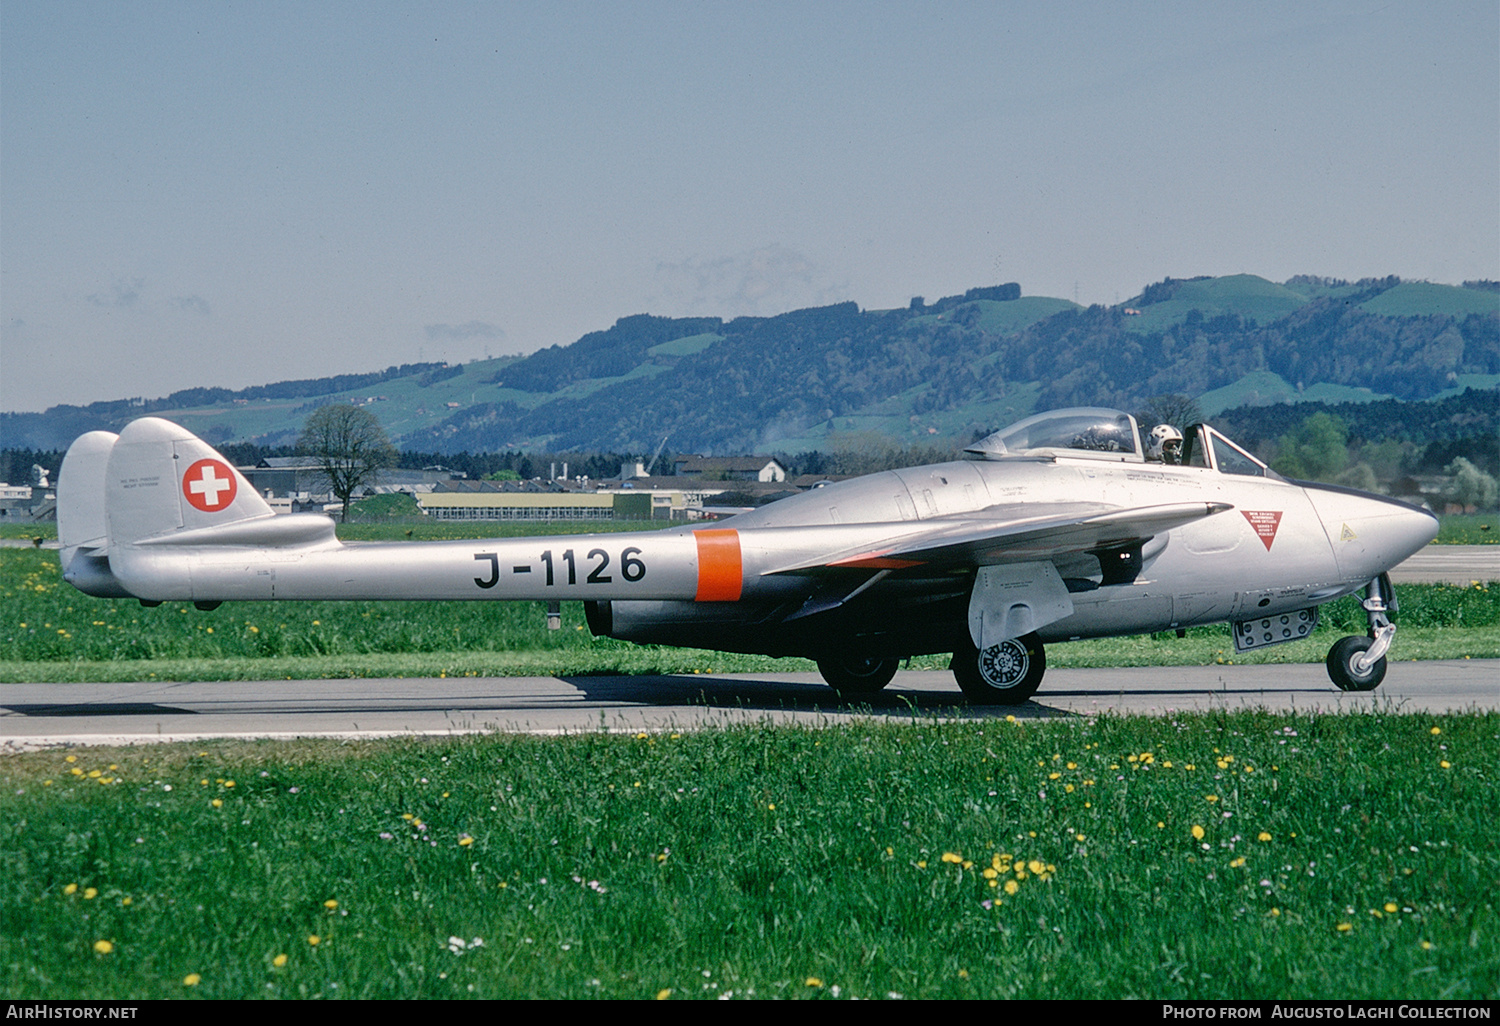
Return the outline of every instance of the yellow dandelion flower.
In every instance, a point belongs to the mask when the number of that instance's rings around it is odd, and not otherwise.
[[[1430,733],[1435,736],[1442,734],[1441,728],[1435,726],[1431,728]]]
[[[78,885],[75,883],[70,883],[64,887],[63,892],[66,895],[73,895],[78,889]]]
[[[962,856],[953,852],[945,852],[941,857],[941,862],[948,863],[960,864],[963,860]]]
[[[1272,836],[1268,832],[1262,831],[1257,836],[1257,840],[1261,842],[1268,842],[1272,840]]]
[[[1348,932],[1352,931],[1352,924],[1347,922],[1340,922],[1336,928],[1338,932]]]
[[[214,798],[211,803],[213,808],[221,808],[223,803],[221,798]]]
[[[1393,914],[1399,912],[1399,908],[1394,902],[1389,902],[1384,905],[1384,910],[1388,913]]]
[[[1442,760],[1440,763],[1440,767],[1446,769],[1451,768],[1450,762],[1446,760]]]
[[[328,899],[323,904],[325,908],[332,910],[338,908],[338,901],[334,899]]]
[[[113,943],[108,940],[102,939],[95,942],[92,949],[97,953],[102,954],[108,954],[112,952],[114,948]]]
[[[1202,840],[1205,835],[1204,827],[1195,824],[1191,829],[1191,833],[1195,840]]]
[[[1237,868],[1245,865],[1247,861],[1245,857],[1238,857],[1230,862],[1230,868]]]
[[[667,1000],[673,992],[670,988],[663,988],[656,993],[655,1000],[660,1001]]]
[[[275,956],[272,961],[273,966],[277,968],[282,968],[287,964],[288,958],[287,954],[282,953]]]
[[[1424,940],[1420,942],[1420,946],[1424,951],[1433,949],[1433,945],[1430,941]]]
[[[468,835],[464,835],[459,839],[458,844],[461,846],[470,846],[473,842],[473,838]]]
[[[1007,880],[1003,889],[1007,895],[1015,895],[1019,889],[1019,885],[1016,880],[1012,879],[1013,880]]]
[[[805,986],[810,987],[823,987],[823,982],[820,978],[814,977],[808,977],[805,982]]]
[[[1205,801],[1210,803],[1214,803],[1218,801],[1218,796],[1210,794],[1205,796]]]
[[[315,934],[308,936],[307,941],[310,946],[318,946],[321,942],[321,937]]]
[[[64,761],[68,763],[73,763],[77,761],[77,757],[71,754],[66,756]],[[25,626],[25,623],[20,626]]]
[[[97,896],[98,892],[96,888],[90,887],[85,889],[83,896],[85,900],[90,900]]]
[[[1079,833],[1075,835],[1075,840],[1080,843],[1084,842],[1086,839],[1085,834]]]
[[[183,986],[196,986],[201,980],[200,974],[196,973],[191,973],[184,977],[183,982]]]

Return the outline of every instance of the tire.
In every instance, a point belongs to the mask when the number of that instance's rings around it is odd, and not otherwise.
[[[1327,672],[1334,685],[1343,691],[1358,692],[1374,690],[1383,680],[1387,667],[1387,660],[1383,657],[1364,673],[1360,673],[1353,665],[1355,658],[1371,648],[1373,640],[1367,637],[1349,636],[1341,639],[1332,646],[1326,660]]]
[[[1030,699],[1038,689],[1046,668],[1045,649],[1035,633],[1020,638],[1009,640],[981,651],[970,644],[955,652],[950,667],[968,702],[983,705],[1019,705]]]
[[[892,680],[899,665],[899,660],[894,658],[885,659],[845,655],[825,658],[817,661],[819,671],[825,681],[842,700],[853,700],[867,698],[879,693]]]

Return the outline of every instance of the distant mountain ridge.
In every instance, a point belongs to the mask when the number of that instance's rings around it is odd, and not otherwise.
[[[1304,275],[1279,284],[1251,275],[1163,280],[1120,305],[1083,307],[1061,299],[1022,296],[1016,283],[978,288],[928,304],[920,298],[897,310],[863,310],[851,302],[760,318],[624,316],[609,328],[528,355],[453,366],[414,363],[377,372],[229,390],[191,389],[163,398],[54,407],[40,414],[0,414],[0,447],[58,449],[86,430],[113,429],[146,412],[178,420],[210,441],[284,444],[293,439],[309,411],[327,402],[367,402],[402,448],[430,452],[539,449],[651,452],[667,437],[678,452],[832,451],[871,440],[959,446],[981,432],[1040,409],[1069,405],[1105,405],[1134,409],[1153,395],[1179,393],[1204,399],[1205,412],[1272,401],[1422,400],[1500,385],[1500,293],[1489,281],[1453,286],[1386,278],[1350,282]]]

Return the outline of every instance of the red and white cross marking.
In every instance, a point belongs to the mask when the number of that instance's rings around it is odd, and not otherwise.
[[[197,461],[190,466],[182,479],[182,488],[184,496],[192,507],[204,512],[219,512],[232,504],[237,494],[237,479],[232,469],[222,461],[210,458]]]

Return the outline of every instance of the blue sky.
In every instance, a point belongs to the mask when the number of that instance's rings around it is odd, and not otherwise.
[[[739,316],[847,300],[876,309],[1014,279],[1026,293],[1113,304],[1163,276],[1239,273],[1409,277],[1444,282],[1500,277],[1500,4],[1472,3],[481,3],[5,2],[0,5],[0,411],[367,370],[418,360],[462,361],[568,343],[629,313]]]

